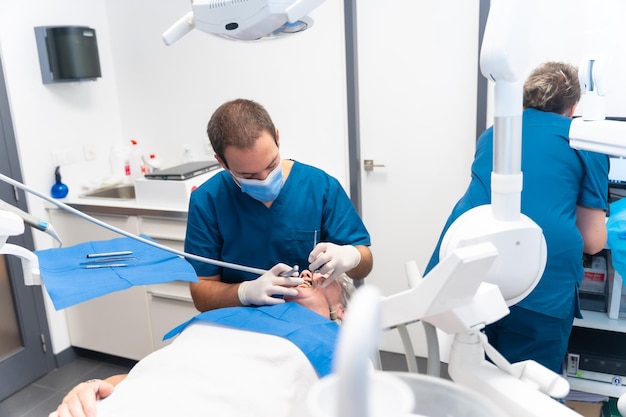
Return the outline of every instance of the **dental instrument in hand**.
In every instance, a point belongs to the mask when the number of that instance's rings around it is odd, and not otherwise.
[[[237,294],[242,305],[271,305],[285,302],[284,297],[288,295],[294,297],[298,295],[297,286],[304,283],[304,278],[282,275],[289,270],[290,266],[280,263],[273,266],[268,272],[257,278],[240,283],[237,290]]]
[[[349,245],[340,245],[329,242],[320,242],[310,254],[308,260],[312,263],[308,266],[310,270],[319,270],[321,273],[329,275],[323,287],[330,285],[340,274],[348,272],[358,266],[361,260],[361,255],[356,247]]]
[[[289,277],[293,275],[294,273],[298,273],[299,271],[299,267],[298,265],[294,265],[291,270],[280,273],[280,276]]]
[[[314,230],[314,235],[313,246],[312,251],[316,249],[315,248],[317,245],[318,241],[317,237],[318,233],[317,229]],[[316,269],[310,272],[314,273],[318,273],[319,271],[320,270]]]
[[[250,267],[207,258],[177,250],[133,234],[108,224],[84,213],[48,196],[17,181],[0,173],[0,180],[32,194],[60,208],[99,226],[124,236],[128,237],[156,248],[164,250],[182,257],[226,268],[262,275],[268,271],[258,268]]]

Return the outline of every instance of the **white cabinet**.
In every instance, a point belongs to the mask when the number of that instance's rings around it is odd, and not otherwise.
[[[115,292],[71,307],[66,310],[68,327],[72,346],[136,360],[140,359],[163,345],[161,338],[167,331],[197,314],[190,297],[188,283],[175,282],[164,284],[132,287],[126,290]],[[127,210],[132,214],[122,214],[124,210],[116,209],[114,214],[106,213],[107,207],[93,208],[98,212],[88,211],[89,207],[79,207],[80,210],[95,218],[125,231],[135,234],[145,234],[164,245],[182,251],[185,235],[186,217],[179,214],[167,217],[167,212],[143,212],[139,210]],[[68,212],[57,209],[49,209],[49,219],[66,246],[93,240],[103,240],[121,236]]]
[[[148,286],[147,290],[149,298],[151,325],[153,336],[153,348],[158,349],[170,343],[173,339],[166,341],[162,340],[163,336],[170,330],[178,325],[187,321],[198,313],[193,304],[189,291],[189,284],[185,282],[176,281],[174,282]]]

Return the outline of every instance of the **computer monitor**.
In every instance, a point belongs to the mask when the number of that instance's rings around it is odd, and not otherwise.
[[[626,197],[626,158],[618,156],[609,156],[610,167],[609,170],[609,204],[620,199]],[[626,122],[626,117],[606,117],[607,120],[612,120]],[[610,214],[607,210],[607,216]]]
[[[610,163],[609,176],[609,186],[617,188],[626,188],[626,158],[620,157],[610,156],[609,159]]]

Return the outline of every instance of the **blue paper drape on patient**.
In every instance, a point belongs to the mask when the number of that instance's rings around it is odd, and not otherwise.
[[[339,330],[339,325],[305,307],[293,302],[288,302],[276,305],[257,307],[235,307],[213,310],[202,313],[175,328],[166,334],[163,339],[166,340],[180,333],[190,324],[196,321],[206,321],[239,329],[274,335],[286,338],[296,345],[308,358],[320,377],[327,375],[331,372],[332,359]]]
[[[88,242],[64,248],[59,248],[36,251],[39,260],[42,279],[56,309],[62,309],[107,294],[134,286],[169,282],[177,280],[195,282],[197,277],[191,265],[183,258],[172,253],[133,239],[124,237],[108,240]],[[129,266],[91,269],[86,269],[80,264],[90,260],[85,255],[92,253],[119,252],[117,251],[133,251],[127,261],[120,261]],[[142,235],[146,240],[151,238]]]

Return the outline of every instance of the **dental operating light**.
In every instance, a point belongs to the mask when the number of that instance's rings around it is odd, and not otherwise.
[[[194,0],[192,4],[192,10],[177,21],[163,35],[163,39],[166,45],[170,45],[195,28],[207,33],[233,40],[248,41],[277,38],[304,31],[313,25],[313,20],[306,15],[320,5],[325,0]]]

